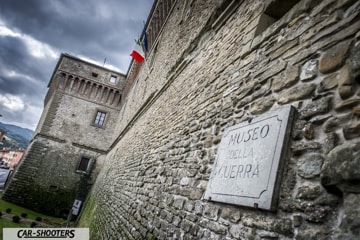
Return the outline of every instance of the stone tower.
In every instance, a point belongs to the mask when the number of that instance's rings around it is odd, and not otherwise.
[[[60,58],[48,85],[48,92],[45,99],[43,112],[32,140],[20,165],[15,172],[4,193],[3,199],[10,201],[41,212],[57,216],[63,216],[67,214],[75,199],[84,201],[88,191],[96,176],[102,164],[101,157],[112,143],[114,136],[114,127],[118,120],[122,91],[125,81],[125,75],[93,64],[67,54],[61,54]]]

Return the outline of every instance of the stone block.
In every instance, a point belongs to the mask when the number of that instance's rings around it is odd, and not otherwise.
[[[334,235],[334,239],[358,239],[360,235],[360,218],[359,220],[360,212],[359,202],[360,200],[360,195],[358,194],[346,194],[344,197],[344,213],[339,227],[336,231]]]
[[[298,174],[302,177],[308,179],[310,179],[320,175],[321,169],[324,159],[322,155],[318,153],[308,153],[299,158],[298,165]]]
[[[353,48],[352,47],[350,51],[349,66],[349,71],[350,79],[355,80],[357,80],[357,82],[360,82],[360,42],[356,42]]]
[[[354,122],[353,122],[349,125],[343,127],[343,134],[345,138],[346,139],[348,140],[353,139],[360,138],[360,121],[356,121]]]
[[[174,200],[174,201],[172,205],[177,209],[182,209],[185,201],[185,199],[179,198],[175,199]]]
[[[315,129],[313,125],[314,124],[308,123],[304,126],[303,133],[303,135],[306,139],[311,140],[315,138]]]
[[[334,72],[336,73],[329,74],[325,76],[324,77],[321,81],[318,88],[318,92],[320,93],[328,91],[332,89],[333,89],[338,86],[340,80],[339,78],[339,74],[338,72]]]
[[[308,61],[301,67],[300,80],[303,81],[309,81],[313,79],[317,76],[318,70],[318,61],[315,59],[313,59]]]
[[[299,155],[306,152],[319,151],[321,148],[321,144],[318,142],[312,141],[308,141],[310,142],[297,142],[292,144],[291,149],[294,155]]]
[[[303,108],[299,111],[300,115],[300,119],[308,119],[316,115],[323,114],[329,112],[331,108],[331,105],[332,97],[325,97],[315,100],[308,104]]]
[[[327,228],[323,228],[319,229],[311,227],[305,227],[305,229],[300,230],[296,236],[296,240],[312,240],[327,239],[329,235],[330,233],[331,235],[331,229]]]
[[[306,207],[304,212],[305,216],[305,220],[310,222],[321,223],[326,221],[328,215],[331,211],[331,208],[326,206],[325,207],[321,206],[310,206]]]
[[[351,96],[355,93],[355,85],[354,87],[355,80],[350,77],[350,73],[349,64],[345,64],[338,72],[339,84],[339,89],[338,87],[339,94],[342,99],[345,99]],[[349,87],[351,90],[352,91],[347,94],[343,94],[341,88],[343,87]]]
[[[229,230],[231,236],[237,239],[254,239],[255,237],[255,229],[250,227],[248,227],[244,226],[240,224],[238,225],[232,225]]]
[[[264,97],[257,100],[252,103],[251,102],[250,111],[251,114],[256,115],[263,113],[267,111],[272,107],[275,102],[275,97],[271,95],[270,96]]]
[[[331,150],[337,146],[339,141],[339,137],[336,132],[331,132],[326,134],[326,138],[325,138],[323,146],[322,146],[324,154],[328,154]]]
[[[205,204],[203,214],[204,217],[208,219],[214,220],[216,221],[218,219],[219,215],[219,207],[212,204]]]
[[[311,97],[313,94],[317,86],[316,84],[304,84],[292,88],[286,91],[280,93],[278,100],[278,103],[281,104],[285,104],[296,101]]]
[[[296,65],[291,65],[287,67],[287,69],[280,74],[273,77],[272,89],[276,92],[277,92],[285,88],[288,88],[294,85],[298,82],[299,78],[299,67]]]
[[[321,57],[319,63],[319,69],[321,73],[328,73],[338,69],[340,67],[344,64],[348,50],[349,52],[351,41],[346,41],[348,42],[344,42],[340,43],[333,47],[327,50]]]
[[[335,110],[340,111],[351,108],[360,104],[360,97],[356,97],[354,98],[345,100],[341,102],[335,106]]]
[[[303,185],[298,188],[296,198],[308,200],[312,200],[320,196],[320,195],[322,191],[322,187],[319,185],[317,185],[309,183],[310,184]]]
[[[360,187],[359,183],[360,173],[360,143],[359,139],[354,139],[356,140],[349,141],[338,146],[328,153],[326,157],[323,165],[321,171],[321,182],[324,187],[330,192],[334,193],[339,194],[339,191],[344,192],[360,193]]]

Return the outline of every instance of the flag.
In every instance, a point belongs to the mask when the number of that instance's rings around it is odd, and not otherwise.
[[[144,34],[144,39],[143,43],[145,51],[148,52],[148,43],[146,31],[145,26],[144,28],[144,32],[143,30]]]
[[[138,62],[140,63],[144,61],[145,55],[142,47],[141,44],[140,40],[137,40],[135,45],[134,49],[130,55],[131,56]]]

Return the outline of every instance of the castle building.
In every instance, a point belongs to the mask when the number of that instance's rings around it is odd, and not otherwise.
[[[3,148],[4,149],[0,150],[0,166],[2,166],[8,168],[12,170],[19,164],[24,153],[24,149],[20,148],[19,149]]]
[[[73,189],[79,188],[81,181],[82,158],[100,165],[90,174],[97,179],[87,197],[79,219],[78,227],[89,227],[91,239],[337,239],[359,239],[360,199],[359,171],[360,159],[360,2],[355,0],[185,0],[155,0],[146,24],[149,48],[144,63],[132,62],[126,75],[113,75],[123,80],[118,92],[121,96],[121,107],[90,90],[92,69],[77,79],[74,74],[77,64],[62,64],[72,68],[65,72],[59,64],[50,83],[46,107],[32,144],[27,152],[27,158],[36,160],[22,162],[3,197],[20,202],[15,196],[27,197],[18,188],[44,189],[33,197],[46,193],[46,197],[53,197],[53,206]],[[98,111],[106,113],[104,129],[92,125]],[[102,82],[96,84],[109,92],[111,84]],[[74,190],[67,203],[80,198]],[[80,109],[88,114],[86,118],[80,116]],[[60,63],[66,59],[76,62],[73,58],[64,56]],[[111,124],[111,133],[105,134]]]
[[[123,74],[87,62],[67,54],[62,53],[48,85],[49,89],[44,102],[44,110],[33,137],[21,163],[15,172],[3,196],[4,199],[41,212],[57,216],[65,216],[75,200],[84,201],[91,185],[95,179],[103,160],[99,157],[106,152],[114,137],[114,130],[118,121],[125,79]]]

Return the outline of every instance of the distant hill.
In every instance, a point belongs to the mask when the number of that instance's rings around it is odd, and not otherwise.
[[[2,145],[0,145],[0,147],[23,148],[26,148],[28,145],[34,133],[32,130],[24,128],[14,125],[2,123],[0,121],[0,129],[4,130],[5,132],[5,138]]]

